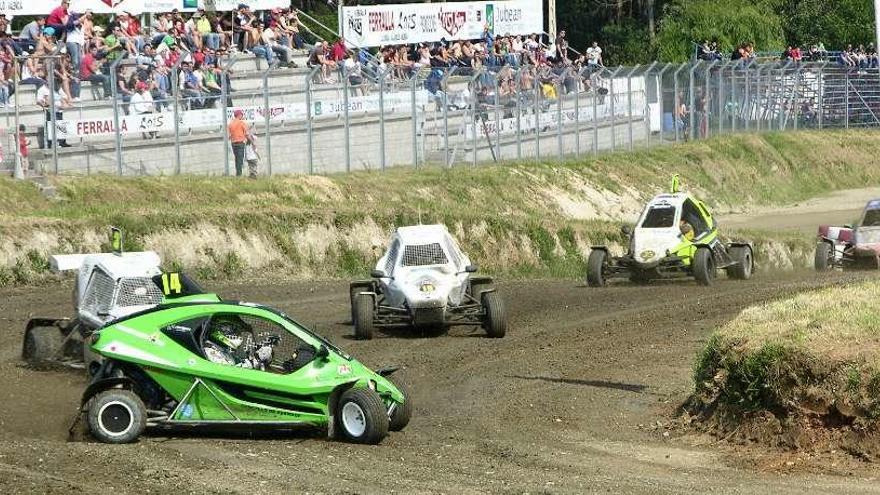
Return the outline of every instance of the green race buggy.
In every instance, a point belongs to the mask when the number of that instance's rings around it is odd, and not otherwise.
[[[390,431],[399,431],[407,425],[413,409],[404,385],[390,376],[397,368],[370,370],[322,337],[277,310],[256,304],[224,301],[212,294],[182,294],[157,306],[114,321],[90,335],[90,347],[103,361],[82,396],[81,414],[91,435],[101,442],[124,443],[135,441],[146,428],[214,425],[223,428],[257,428],[288,429],[296,427],[326,428],[330,437],[358,443],[378,444]],[[168,288],[169,277],[162,280],[166,294],[182,291],[180,286]]]

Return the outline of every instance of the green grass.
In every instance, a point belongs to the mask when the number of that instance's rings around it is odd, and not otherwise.
[[[880,282],[870,281],[846,287],[833,287],[800,294],[791,298],[746,309],[737,318],[717,330],[697,357],[694,373],[698,402],[709,397],[729,415],[766,410],[778,415],[797,414],[799,405],[806,399],[829,410],[855,410],[860,415],[872,418],[880,417],[880,397],[877,393],[880,382]],[[701,404],[707,409],[711,404]]]
[[[647,197],[667,188],[672,173],[680,173],[687,187],[701,194],[713,208],[787,204],[833,190],[880,183],[880,167],[874,166],[880,145],[873,131],[740,134],[704,141],[563,162],[516,163],[479,167],[401,169],[322,176],[288,176],[250,181],[196,176],[119,178],[111,176],[53,178],[60,200],[44,199],[31,184],[0,179],[0,237],[14,241],[0,244],[0,285],[39,276],[48,254],[108,249],[102,235],[109,224],[126,230],[126,250],[157,249],[156,243],[170,243],[166,249],[196,241],[194,257],[179,256],[166,262],[214,278],[247,276],[255,270],[302,277],[346,277],[365,271],[376,255],[362,240],[381,245],[394,225],[443,222],[460,235],[460,241],[475,261],[493,273],[527,276],[582,277],[584,251],[591,243],[622,243],[617,222],[595,216],[620,203],[636,210]],[[231,241],[258,244],[267,250],[265,264],[229,247]],[[810,250],[809,241],[790,234],[780,239],[788,250]],[[596,211],[576,219],[559,201]],[[758,244],[778,239],[777,234],[748,233]],[[591,203],[604,195],[606,203]]]

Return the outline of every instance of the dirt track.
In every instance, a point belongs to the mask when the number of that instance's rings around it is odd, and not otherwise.
[[[743,307],[809,288],[847,280],[845,275],[818,276],[811,273],[777,275],[763,273],[747,283],[723,280],[708,290],[687,282],[588,290],[574,282],[538,281],[508,283],[501,286],[511,311],[512,329],[502,341],[480,338],[460,329],[444,337],[416,338],[400,334],[363,342],[350,340],[346,284],[338,282],[259,287],[225,286],[217,289],[227,297],[259,301],[276,306],[309,323],[368,365],[401,364],[414,389],[416,409],[411,425],[376,448],[331,442],[314,433],[229,438],[216,435],[148,437],[133,445],[111,446],[87,442],[66,442],[66,431],[85,381],[77,373],[36,371],[20,366],[18,356],[23,326],[29,315],[66,315],[70,298],[68,286],[0,291],[0,373],[3,377],[0,406],[0,492],[80,492],[407,493],[431,492],[578,493],[597,491],[616,493],[668,493],[717,491],[739,493],[801,493],[808,490],[854,493],[876,491],[875,470],[841,454],[823,453],[807,458],[785,453],[715,444],[715,440],[666,430],[672,416],[691,389],[691,363],[712,327],[735,316]]]

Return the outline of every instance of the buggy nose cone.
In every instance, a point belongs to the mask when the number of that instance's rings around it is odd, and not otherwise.
[[[446,305],[446,297],[439,295],[421,295],[421,297],[415,297],[408,301],[409,306],[414,309],[443,309]]]

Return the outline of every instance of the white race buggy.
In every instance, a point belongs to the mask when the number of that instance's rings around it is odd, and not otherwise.
[[[612,256],[607,246],[593,246],[588,260],[587,283],[589,287],[604,287],[609,280],[616,278],[629,278],[632,282],[643,283],[655,279],[682,277],[694,277],[700,285],[711,285],[718,270],[724,270],[730,278],[744,280],[751,277],[755,267],[751,242],[725,242],[721,240],[716,222],[703,202],[688,193],[678,192],[678,178],[674,178],[671,193],[657,195],[649,201],[639,218],[634,229],[624,226],[623,233],[629,240],[628,252],[623,256]]]
[[[492,285],[492,278],[473,276],[477,269],[459,247],[444,225],[420,225],[398,228],[393,235],[387,252],[380,258],[371,274],[372,279],[352,282],[350,286],[352,318],[356,338],[371,339],[375,329],[402,328],[415,328],[425,330],[444,330],[453,325],[468,325],[481,326],[489,337],[500,338],[506,334],[506,314],[501,297]]]
[[[22,354],[23,360],[34,365],[52,364],[94,370],[99,365],[97,356],[91,355],[86,340],[91,333],[111,321],[152,307],[161,303],[164,294],[153,278],[162,274],[159,255],[152,251],[121,253],[121,233],[114,230],[113,239],[115,253],[54,255],[50,257],[51,269],[56,272],[77,271],[73,295],[75,314],[74,318],[36,318],[29,320],[25,330]]]

